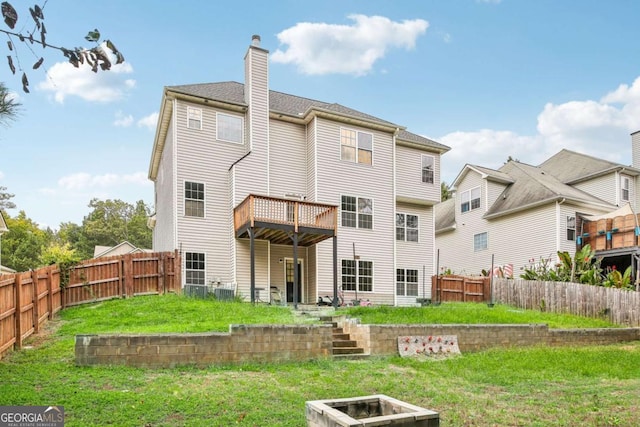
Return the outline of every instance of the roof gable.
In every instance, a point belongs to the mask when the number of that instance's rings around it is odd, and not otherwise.
[[[634,168],[584,154],[565,149],[563,149],[542,163],[539,167],[554,176],[560,181],[567,184],[582,181],[590,178],[595,177],[621,169],[627,169],[630,175],[639,175],[640,171]]]

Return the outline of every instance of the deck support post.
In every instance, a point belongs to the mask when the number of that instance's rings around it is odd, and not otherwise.
[[[338,275],[337,254],[337,235],[334,234],[333,239],[333,308],[337,308],[339,303],[338,298],[338,283],[337,279]]]
[[[294,272],[293,270],[294,275],[293,280],[293,299],[294,309],[298,309],[298,301],[300,296],[298,295],[299,273],[298,256],[297,252],[298,246],[298,235],[297,231],[292,234],[293,246],[293,266]]]
[[[249,227],[248,231],[250,239],[250,293],[251,303],[255,303],[255,237],[253,228]]]

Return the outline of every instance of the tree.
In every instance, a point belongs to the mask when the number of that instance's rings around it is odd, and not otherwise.
[[[4,126],[4,127],[8,126],[8,122],[15,120],[18,115],[20,110],[21,104],[16,101],[15,97],[11,94],[9,90],[4,83],[0,82],[0,125]]]
[[[14,197],[14,194],[9,194],[11,193],[6,192],[7,188],[3,186],[0,186],[0,210],[12,209],[16,209],[16,205],[12,202],[9,200]]]
[[[8,267],[20,271],[26,271],[39,267],[42,251],[49,244],[50,236],[46,231],[40,229],[37,223],[27,217],[24,211],[20,211],[18,215],[14,218],[7,215],[5,217],[9,231],[2,236],[2,263]]]
[[[441,202],[445,201],[451,198],[452,197],[452,193],[449,187],[446,183],[447,182],[442,181],[441,184]]]
[[[150,211],[143,201],[138,201],[135,206],[121,200],[108,200],[104,201],[93,198],[88,205],[93,209],[83,220],[82,226],[78,227],[74,224],[68,223],[61,227],[61,233],[65,236],[81,257],[88,258],[93,256],[95,246],[114,246],[126,240],[135,246],[147,248],[151,246],[151,231],[147,226],[147,218]]]
[[[46,38],[48,33],[44,23],[44,6],[35,5],[28,9],[33,22],[32,30],[23,30],[27,25],[28,21],[22,22],[20,33],[0,28],[0,31],[8,36],[7,45],[9,52],[7,58],[9,68],[14,75],[16,74],[16,64],[18,70],[22,72],[21,80],[24,92],[29,93],[29,81],[26,73],[22,67],[18,52],[17,41],[23,43],[36,59],[31,68],[38,70],[45,60],[42,56],[38,57],[32,47],[36,43],[43,49],[48,48],[60,51],[74,67],[78,67],[82,64],[88,64],[95,73],[100,69],[105,71],[110,69],[112,64],[107,49],[115,56],[116,65],[124,62],[124,57],[116,48],[110,40],[101,41],[101,36],[98,30],[89,31],[85,38],[88,42],[96,44],[91,48],[67,48],[50,44]],[[14,30],[19,20],[19,16],[16,10],[8,1],[1,3],[1,11],[4,22],[10,30]]]

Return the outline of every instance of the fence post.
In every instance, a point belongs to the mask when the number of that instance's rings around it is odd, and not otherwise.
[[[47,302],[48,314],[48,318],[50,321],[53,317],[53,269],[56,266],[55,265],[47,267],[47,287],[48,295]]]
[[[181,256],[177,248],[174,252],[175,254],[173,264],[174,262],[174,274],[173,287],[176,293],[181,293],[182,289],[181,272]]]
[[[133,296],[134,292],[133,283],[133,273],[132,275],[133,265],[132,258],[130,254],[128,254],[123,257],[124,284],[125,290],[125,296],[128,297]]]
[[[166,256],[165,252],[158,253],[158,269],[157,290],[158,294],[162,294],[166,293],[165,284],[165,273],[164,275],[165,267]]]
[[[31,270],[30,273],[32,284],[32,298],[33,310],[32,315],[33,321],[34,333],[39,332],[39,323],[40,311],[39,307],[38,284],[38,270]]]
[[[22,305],[21,301],[22,291],[22,283],[21,279],[22,275],[21,273],[16,273],[15,288],[15,326],[16,340],[15,344],[17,349],[22,349],[22,321],[21,317],[22,311]]]

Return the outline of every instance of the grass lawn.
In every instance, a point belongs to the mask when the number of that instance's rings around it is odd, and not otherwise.
[[[60,313],[60,319],[48,324],[49,333],[31,339],[33,348],[11,353],[0,362],[0,405],[64,405],[67,426],[231,426],[305,426],[304,405],[306,400],[346,397],[381,393],[440,412],[442,426],[586,426],[636,425],[640,406],[640,342],[612,346],[551,348],[540,347],[467,353],[455,358],[439,361],[420,361],[391,357],[352,361],[326,360],[302,363],[229,366],[213,366],[206,368],[145,369],[122,367],[75,367],[73,354],[74,334],[81,333],[123,332],[180,332],[227,331],[229,323],[290,323],[304,321],[285,308],[198,300],[169,295],[158,297],[139,297],[71,308]],[[498,312],[500,323],[552,322],[551,318],[542,321],[537,316],[545,313],[526,313],[512,308],[443,304],[438,307],[402,310],[379,307],[362,314],[362,323],[372,323],[366,316],[378,316],[376,323],[488,323]],[[553,320],[560,327],[592,325],[591,320]],[[352,307],[351,313],[364,309]]]

